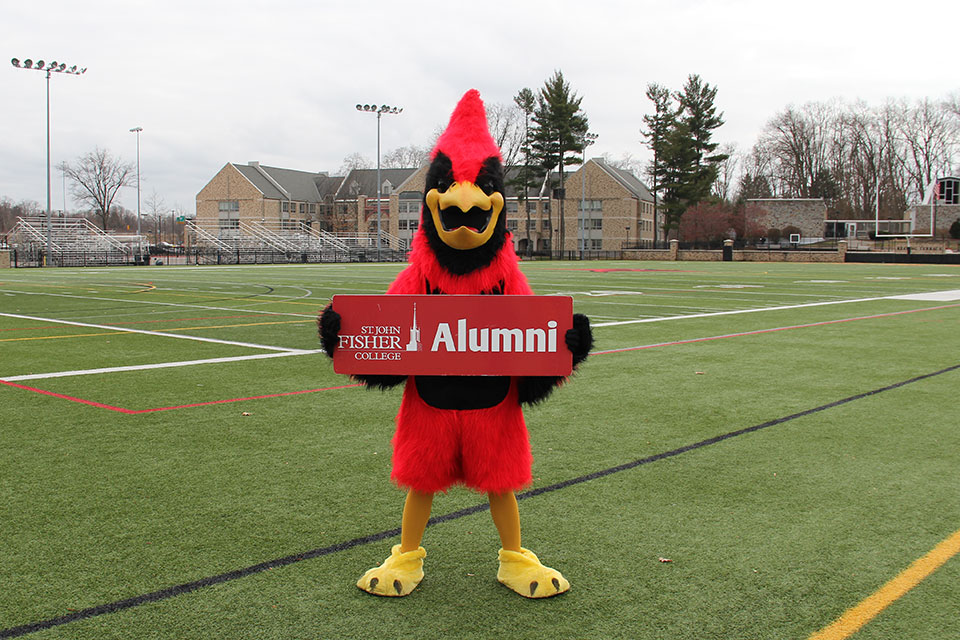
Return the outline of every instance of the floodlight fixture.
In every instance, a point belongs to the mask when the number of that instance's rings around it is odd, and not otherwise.
[[[42,71],[46,71],[46,110],[47,176],[46,241],[46,266],[52,266],[52,243],[51,176],[50,145],[50,84],[51,72],[64,73],[71,75],[81,75],[86,71],[86,67],[78,72],[75,65],[67,71],[67,64],[54,61],[47,66],[42,59],[35,62],[29,58],[22,61],[17,58],[12,58],[11,63],[14,67],[18,68]]]
[[[398,114],[402,112],[402,108],[387,105],[365,104],[364,105],[356,104],[356,110],[361,111],[375,113],[377,117],[377,260],[380,261],[381,257],[381,237],[382,215],[381,207],[382,203],[382,194],[380,140],[380,121],[383,114]]]

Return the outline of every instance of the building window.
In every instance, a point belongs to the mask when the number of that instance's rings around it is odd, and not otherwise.
[[[937,189],[937,201],[946,204],[955,205],[960,203],[960,180],[949,178],[938,180]]]
[[[315,204],[309,204],[308,207],[308,214],[312,215],[316,215],[317,211],[317,205]]]
[[[602,229],[602,218],[593,218],[589,220],[588,228],[596,230]]]
[[[230,201],[219,201],[219,211],[223,213],[224,212],[239,212],[239,201],[232,200]]]
[[[516,231],[518,228],[518,220],[514,219],[508,219],[506,225],[508,230],[511,231]]]
[[[506,200],[506,209],[507,213],[512,213],[516,214],[519,210],[519,204],[517,200],[513,199]]]
[[[582,212],[583,210],[592,211],[602,211],[602,200],[581,200],[578,204],[578,210]]]
[[[289,213],[291,208],[291,203],[288,201],[283,201],[281,204],[281,212],[284,213]]]
[[[597,251],[602,250],[602,239],[590,239],[590,250],[594,250]]]

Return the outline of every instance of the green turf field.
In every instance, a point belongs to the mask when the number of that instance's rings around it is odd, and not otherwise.
[[[603,262],[533,262],[522,266],[536,293],[569,295],[594,324],[595,350],[572,381],[526,415],[535,457],[533,485],[520,501],[525,545],[571,580],[571,592],[542,602],[522,599],[496,582],[498,538],[481,496],[456,488],[433,502],[437,522],[426,530],[425,580],[407,599],[380,599],[353,586],[362,571],[381,562],[396,541],[404,494],[390,484],[390,438],[401,391],[371,392],[334,373],[316,338],[314,317],[334,293],[382,293],[402,265],[314,265],[5,270],[0,279],[0,638],[493,638],[804,639],[824,628],[946,540],[960,538],[960,439],[957,397],[960,373],[960,268],[954,266]],[[960,557],[951,553],[942,566],[892,602],[854,636],[863,640],[960,638]]]

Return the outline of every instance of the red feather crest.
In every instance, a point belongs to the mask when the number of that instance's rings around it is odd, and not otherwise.
[[[452,160],[455,181],[475,181],[483,162],[492,156],[502,160],[499,149],[489,132],[484,105],[477,90],[471,89],[465,93],[457,105],[444,132],[439,138],[435,147],[431,154],[431,158],[435,158],[438,152],[442,152]]]

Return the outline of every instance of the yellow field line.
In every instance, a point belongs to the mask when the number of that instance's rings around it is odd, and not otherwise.
[[[960,531],[959,529],[870,596],[854,607],[848,610],[832,624],[811,636],[808,640],[840,640],[848,637],[856,632],[891,604],[909,591],[960,551]]]

